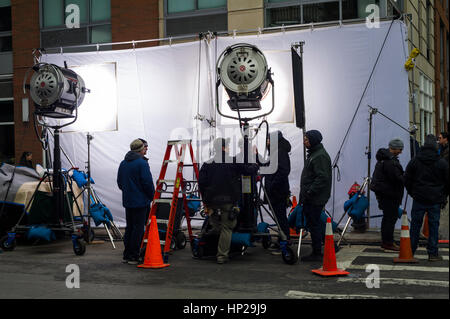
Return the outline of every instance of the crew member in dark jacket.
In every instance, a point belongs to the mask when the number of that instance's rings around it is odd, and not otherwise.
[[[281,131],[271,132],[268,144],[270,150],[270,144],[277,143],[274,148],[272,144],[272,154],[270,154],[270,159],[277,157],[276,170],[273,174],[264,175],[266,192],[274,211],[276,217],[282,231],[286,235],[286,240],[290,240],[290,233],[286,210],[288,206],[290,192],[289,177],[291,167],[289,153],[291,150],[291,144],[284,137]]]
[[[448,162],[440,158],[437,152],[438,148],[435,136],[430,134],[426,138],[423,146],[416,157],[411,160],[408,164],[405,171],[405,186],[408,192],[413,197],[413,204],[411,212],[411,246],[413,254],[418,246],[420,232],[425,212],[428,216],[429,234],[427,248],[430,261],[438,261],[443,259],[438,254],[438,235],[441,205],[445,205],[446,199],[449,193],[448,184],[448,177],[449,169]]]
[[[439,141],[438,139],[439,145],[439,153],[440,157],[445,159],[448,163],[449,157],[449,151],[448,136],[448,132],[441,132],[439,136]]]
[[[235,159],[229,156],[228,151],[229,139],[217,138],[214,142],[214,157],[203,164],[200,170],[198,183],[203,202],[205,206],[205,210],[209,216],[209,221],[212,227],[208,234],[219,234],[219,239],[217,251],[217,263],[222,264],[228,262],[231,242],[232,232],[237,223],[238,205],[240,198],[240,174],[244,172],[249,165],[235,163]],[[257,169],[256,164],[252,166]]]
[[[311,233],[312,245],[313,250],[311,255],[302,258],[302,261],[318,261],[322,260],[322,241],[324,236],[320,218],[321,213],[329,199],[331,194],[332,176],[331,160],[329,155],[321,142],[323,137],[320,132],[316,130],[310,130],[305,133],[304,142],[308,155],[301,175],[299,201],[303,206],[303,210],[310,233]]]
[[[33,167],[32,158],[32,152],[24,151],[26,152],[23,152],[21,157],[20,160],[19,165],[22,166],[28,167],[31,168],[35,168]]]
[[[404,147],[402,140],[395,138],[389,142],[389,149],[381,148],[377,151],[376,157],[377,162],[374,170],[370,187],[375,193],[378,203],[379,208],[383,211],[383,216],[381,226],[382,248],[389,250],[398,251],[399,247],[394,241],[394,233],[395,225],[398,219],[399,207],[403,199],[404,189],[403,169],[398,159],[398,155],[400,155]]]
[[[124,245],[123,262],[131,264],[137,264],[139,260],[139,254],[140,246],[145,230],[146,217],[152,200],[154,196],[155,190],[152,177],[148,163],[144,157],[147,151],[147,148],[141,139],[136,139],[130,145],[130,151],[126,154],[124,159],[120,164],[117,177],[117,183],[122,192],[122,202],[126,212],[126,226],[124,238]]]

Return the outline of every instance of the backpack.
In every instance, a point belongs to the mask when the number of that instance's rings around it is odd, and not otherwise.
[[[371,181],[369,186],[370,190],[376,193],[381,193],[383,189],[383,167],[384,161],[378,161],[375,167],[374,171],[372,175]]]

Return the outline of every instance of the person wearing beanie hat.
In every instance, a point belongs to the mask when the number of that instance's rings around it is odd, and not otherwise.
[[[305,133],[304,140],[304,144],[307,149],[308,155],[301,175],[299,201],[303,206],[303,211],[311,235],[313,251],[311,255],[301,258],[302,261],[321,261],[323,257],[322,250],[322,241],[324,237],[324,231],[320,217],[324,207],[331,195],[332,177],[331,159],[321,142],[322,140],[322,134],[316,130],[310,130]]]
[[[408,164],[405,171],[405,187],[413,199],[413,204],[411,212],[411,227],[410,232],[412,253],[414,253],[418,246],[419,238],[425,212],[428,214],[429,235],[427,245],[427,250],[429,257],[429,261],[438,261],[443,259],[438,253],[438,245],[440,213],[441,206],[445,206],[449,192],[448,183],[448,175],[449,167],[447,162],[438,156],[438,145],[435,136],[430,134],[426,136],[424,144],[420,149],[416,157],[411,160]]]
[[[376,154],[377,162],[371,179],[370,188],[375,193],[378,203],[379,209],[383,211],[383,215],[381,225],[381,236],[382,242],[381,247],[386,250],[399,251],[399,247],[394,241],[394,235],[395,225],[398,219],[398,212],[403,198],[404,190],[403,168],[398,160],[398,156],[402,153],[404,145],[402,141],[398,138],[394,138],[389,142],[388,149],[384,148],[380,148]]]
[[[393,138],[389,143],[389,147],[390,149],[399,150],[403,150],[404,146],[404,145],[403,141],[399,138]]]
[[[153,181],[149,166],[145,157],[147,150],[146,143],[141,139],[135,139],[130,144],[130,151],[127,152],[124,159],[120,164],[117,175],[117,184],[122,193],[122,203],[125,209],[126,217],[126,226],[124,238],[124,243],[123,262],[134,265],[139,263],[140,246],[145,230],[145,224],[155,192]]]

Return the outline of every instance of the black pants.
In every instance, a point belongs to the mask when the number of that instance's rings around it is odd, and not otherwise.
[[[394,240],[394,235],[395,225],[398,219],[398,212],[401,201],[381,197],[377,197],[379,208],[383,211],[383,215],[381,225],[381,233],[382,243],[387,244],[392,244]]]
[[[287,206],[286,205],[286,200],[283,200],[279,201],[275,201],[271,202],[275,215],[280,226],[281,231],[286,235],[286,239],[289,240],[290,238],[290,232],[287,215],[286,210]]]
[[[313,253],[317,255],[322,253],[322,244],[324,237],[324,228],[320,219],[321,213],[324,207],[320,205],[304,204],[303,206],[303,212],[306,219],[306,224],[311,236]]]
[[[145,226],[148,207],[141,207],[139,208],[126,208],[126,226],[124,238],[124,242],[125,250],[124,248],[123,258],[127,260],[138,260],[139,256],[141,242],[145,231]]]

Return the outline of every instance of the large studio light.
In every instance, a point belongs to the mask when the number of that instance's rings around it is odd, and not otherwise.
[[[239,43],[226,48],[217,61],[217,80],[216,89],[222,83],[226,91],[229,98],[227,103],[232,111],[257,111],[261,110],[261,101],[269,91],[270,85],[274,83],[271,78],[271,73],[264,55],[256,46],[244,43]]]
[[[75,118],[74,112],[83,101],[86,92],[90,92],[85,87],[83,79],[75,72],[67,68],[62,68],[53,64],[43,63],[39,63],[34,65],[26,74],[23,85],[24,93],[29,89],[31,98],[35,104],[35,114],[41,116],[52,118]],[[31,77],[29,84],[26,84],[27,77],[30,70],[34,71]]]

